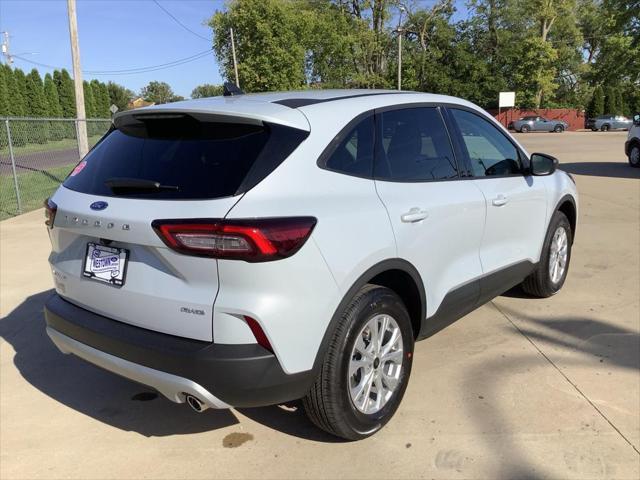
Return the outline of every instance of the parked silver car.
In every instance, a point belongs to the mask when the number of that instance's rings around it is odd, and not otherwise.
[[[586,123],[586,128],[590,128],[592,131],[596,131],[600,130],[604,132],[611,130],[628,130],[633,124],[632,120],[626,117],[619,115],[602,115],[595,118],[588,119]]]
[[[524,133],[531,131],[541,131],[561,133],[569,127],[568,123],[558,119],[549,119],[539,116],[525,116],[513,122],[509,127],[515,130]]]

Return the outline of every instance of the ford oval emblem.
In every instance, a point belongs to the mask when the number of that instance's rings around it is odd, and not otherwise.
[[[103,210],[107,208],[108,207],[108,203],[104,201],[98,201],[91,204],[90,207],[93,210]]]

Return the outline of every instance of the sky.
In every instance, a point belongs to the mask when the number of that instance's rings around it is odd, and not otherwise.
[[[222,84],[218,65],[212,53],[184,64],[151,72],[131,74],[90,74],[89,71],[107,71],[132,69],[163,64],[195,55],[210,49],[211,43],[184,29],[151,0],[77,0],[78,31],[83,79],[97,78],[102,81],[115,81],[137,92],[151,80],[165,81],[170,84],[176,94],[188,97],[195,86],[205,83]],[[72,72],[72,68],[66,0],[0,0],[0,31],[9,31],[11,53],[30,61],[66,69]],[[196,34],[209,39],[213,34],[205,22],[224,5],[223,0],[158,0],[158,3]],[[29,72],[35,66],[42,75],[53,70],[15,57],[14,66]]]
[[[179,96],[189,97],[193,88],[204,83],[221,84],[223,80],[213,53],[205,53],[211,45],[212,30],[206,26],[207,21],[216,11],[224,8],[224,0],[114,0],[77,0],[77,16],[81,63],[84,80],[96,78],[104,82],[112,80],[136,92],[153,80],[167,82]],[[42,75],[56,68],[66,68],[72,72],[66,0],[0,0],[0,31],[8,31],[10,35],[10,53],[24,58],[14,58],[14,66],[29,72],[35,66]],[[126,74],[113,72],[160,65],[198,55],[202,55],[179,65],[143,73]],[[432,4],[433,0],[417,0]],[[463,2],[456,2],[461,11]]]

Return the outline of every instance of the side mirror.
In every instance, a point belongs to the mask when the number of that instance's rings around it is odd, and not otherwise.
[[[633,124],[637,126],[640,126],[640,113],[638,113],[633,116]]]
[[[530,157],[530,173],[535,176],[543,176],[552,174],[556,169],[558,165],[558,160],[554,157],[546,154],[540,153],[533,153]]]

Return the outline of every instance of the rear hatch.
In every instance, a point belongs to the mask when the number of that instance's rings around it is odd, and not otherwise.
[[[57,292],[69,301],[89,310],[116,320],[173,335],[208,341],[212,341],[212,311],[218,288],[217,260],[181,254],[167,247],[151,226],[155,219],[222,219],[244,193],[275,169],[308,135],[307,131],[259,119],[195,113],[147,111],[139,114],[129,114],[116,119],[114,127],[78,165],[50,200],[56,209],[53,229],[49,229],[52,246],[50,258]]]

